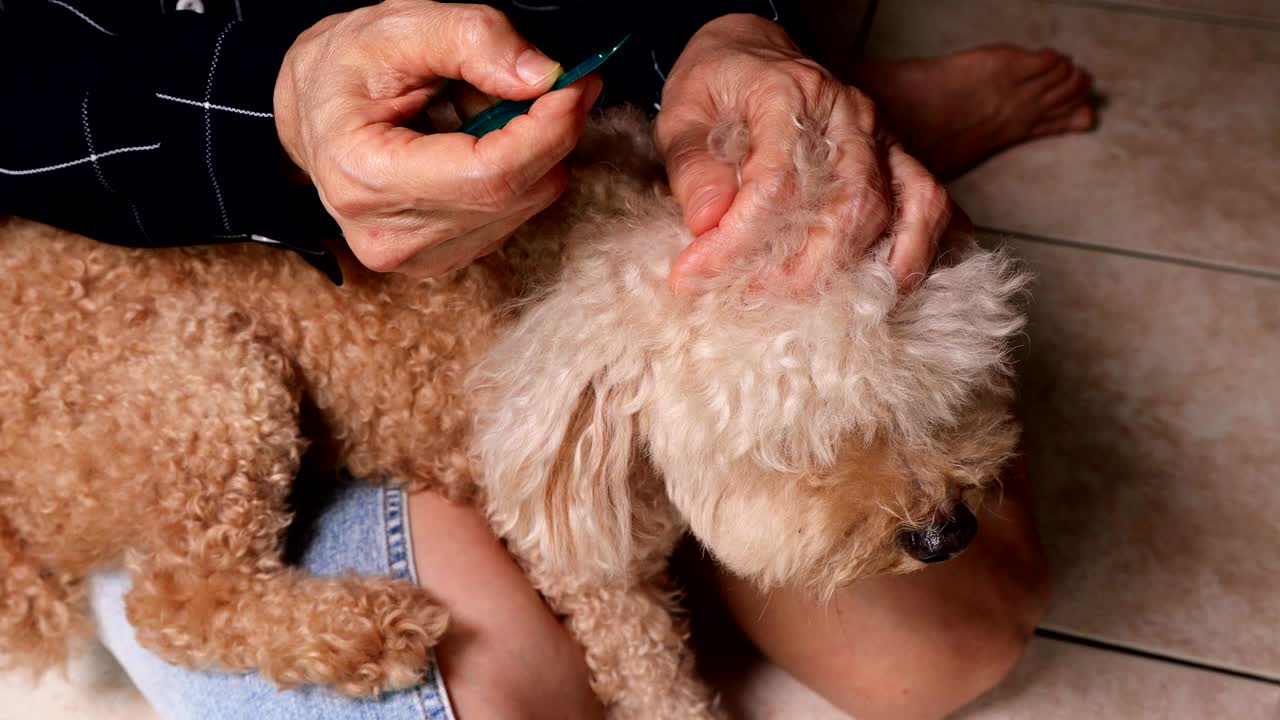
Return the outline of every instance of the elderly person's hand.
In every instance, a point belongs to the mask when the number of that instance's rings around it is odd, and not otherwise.
[[[390,0],[376,5],[325,19],[301,35],[287,54],[277,81],[274,100],[277,129],[289,157],[311,177],[327,210],[335,217],[357,259],[375,271],[398,270],[426,277],[447,272],[497,248],[519,225],[554,201],[568,179],[561,163],[580,137],[589,108],[601,89],[595,76],[538,99],[528,113],[480,139],[457,133],[422,134],[406,126],[442,93],[449,79],[459,79],[489,95],[510,99],[530,99],[548,90],[561,68],[518,35],[502,13],[486,6],[436,3],[425,0]]]
[[[892,235],[889,264],[902,289],[911,289],[932,264],[940,240],[949,230],[971,234],[972,226],[939,183],[886,132],[871,101],[804,56],[778,25],[753,15],[729,15],[708,23],[692,38],[669,76],[656,126],[656,141],[666,160],[671,186],[695,239],[675,261],[670,279],[676,289],[691,277],[712,276],[766,239],[758,229],[770,213],[785,212],[796,169],[792,152],[800,131],[796,119],[824,129],[837,146],[835,173],[848,181],[853,191],[836,196],[822,212],[801,250],[765,279],[771,287],[803,291],[833,262],[859,256],[887,232]],[[749,148],[740,168],[714,156],[708,143],[711,130],[727,120],[744,122],[749,132]]]

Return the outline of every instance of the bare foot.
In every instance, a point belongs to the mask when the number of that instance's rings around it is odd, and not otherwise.
[[[1052,50],[1031,51],[1007,45],[994,45],[935,58],[917,59],[886,63],[865,63],[855,73],[855,85],[875,101],[910,151],[940,178],[949,178],[966,170],[1000,150],[1035,137],[1088,130],[1094,126],[1095,116],[1091,101],[1091,76],[1065,56]]]

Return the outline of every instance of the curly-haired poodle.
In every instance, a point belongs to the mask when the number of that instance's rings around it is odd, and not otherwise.
[[[522,228],[502,252],[442,278],[420,281],[369,272],[344,255],[345,286],[337,287],[293,255],[250,245],[141,250],[108,246],[17,219],[0,225],[0,628],[0,653],[43,664],[58,660],[73,636],[86,631],[83,580],[93,569],[124,564],[134,580],[126,605],[142,644],[177,664],[259,671],[278,684],[320,683],[365,695],[415,683],[448,618],[423,588],[387,578],[307,576],[281,557],[289,493],[308,443],[323,443],[353,474],[479,500],[539,588],[586,649],[594,687],[617,718],[693,718],[713,715],[710,695],[695,676],[664,568],[677,537],[689,530],[724,566],[765,586],[802,585],[821,595],[868,573],[907,572],[960,551],[977,529],[971,512],[1015,448],[1006,355],[1023,319],[1012,301],[1026,281],[1005,256],[972,246],[951,249],[913,293],[900,294],[879,253],[834,263],[807,297],[771,295],[753,282],[760,270],[797,249],[819,206],[839,187],[830,170],[834,146],[815,131],[793,150],[801,180],[796,209],[774,215],[761,251],[689,293],[672,294],[665,279],[670,262],[689,240],[643,119],[617,112],[593,123],[575,156],[572,188],[560,202]],[[719,151],[732,158],[744,142],[730,124],[718,135]]]

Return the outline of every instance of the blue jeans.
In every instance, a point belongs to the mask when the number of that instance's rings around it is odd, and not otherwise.
[[[304,687],[281,691],[256,675],[192,670],[171,665],[137,644],[133,629],[126,620],[123,599],[129,588],[129,578],[123,573],[97,575],[91,582],[90,600],[102,640],[164,720],[455,720],[443,679],[434,661],[427,670],[424,682],[418,687],[366,701],[347,698],[326,688]],[[340,489],[334,502],[319,515],[300,564],[316,575],[333,575],[349,572],[367,575],[386,575],[416,581],[409,534],[405,494],[397,489],[353,483]]]

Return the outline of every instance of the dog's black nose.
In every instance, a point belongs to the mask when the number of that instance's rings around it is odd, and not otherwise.
[[[948,560],[960,554],[970,543],[976,535],[978,527],[976,518],[965,505],[956,505],[949,517],[943,518],[935,524],[921,528],[901,531],[898,536],[898,543],[908,555],[924,563],[934,563]]]

